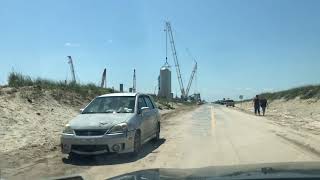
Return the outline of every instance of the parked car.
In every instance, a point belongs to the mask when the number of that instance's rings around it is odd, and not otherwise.
[[[73,154],[71,153],[88,155],[95,154],[99,154],[111,152],[118,153],[127,153],[138,154],[142,145],[152,139],[156,141],[159,140],[160,132],[160,116],[157,108],[152,98],[148,95],[135,93],[115,93],[99,96],[92,101],[82,110],[80,110],[81,113],[67,124],[61,136],[61,149],[63,154]]]
[[[226,107],[233,106],[231,107],[235,107],[235,102],[232,100],[226,100],[225,103]]]

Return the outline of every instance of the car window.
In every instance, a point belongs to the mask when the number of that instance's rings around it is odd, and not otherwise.
[[[138,108],[141,109],[143,107],[147,107],[146,103],[143,97],[139,97],[138,100]]]
[[[149,97],[147,96],[144,97],[144,98],[148,107],[151,109],[154,109],[154,107]]]
[[[155,101],[152,96],[149,96],[149,98],[155,109],[156,107],[157,109],[157,106],[155,102]]]

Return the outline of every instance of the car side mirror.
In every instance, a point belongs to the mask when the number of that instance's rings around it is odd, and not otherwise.
[[[79,110],[80,114],[82,113],[84,109],[82,108]]]
[[[138,113],[142,115],[146,112],[149,111],[150,108],[148,107],[141,107]]]

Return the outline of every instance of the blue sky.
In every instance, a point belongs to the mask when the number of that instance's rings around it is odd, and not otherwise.
[[[139,1],[126,0],[120,1],[116,0],[110,1],[105,0],[97,1],[78,0],[32,1],[0,0],[0,84],[6,84],[7,74],[13,70],[35,77],[40,77],[58,80],[63,80],[71,78],[66,56],[71,55],[74,60],[77,76],[82,83],[90,82],[99,83],[103,69],[107,67],[107,74],[108,86],[118,88],[119,83],[124,83],[126,90],[132,83],[132,74],[133,68],[137,68],[137,87],[139,91],[148,92],[154,92],[160,67],[165,63],[165,44],[164,23],[167,19],[172,23],[183,79],[186,86],[193,66],[193,61],[186,51],[187,47],[198,61],[197,89],[206,99],[211,100],[226,97],[235,98],[242,94],[248,98],[259,92],[280,90],[307,84],[320,84],[320,20],[320,1],[292,0],[257,0],[223,0],[219,1],[209,0],[173,1],[169,0],[155,1],[151,0]],[[176,70],[172,69],[173,92],[179,92]],[[169,63],[173,66],[173,59],[169,51]],[[196,91],[193,85],[191,92]]]

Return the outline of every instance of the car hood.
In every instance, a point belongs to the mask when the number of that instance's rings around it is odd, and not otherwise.
[[[310,178],[319,179],[320,175],[320,162],[292,162],[288,163],[273,163],[255,164],[243,165],[221,166],[213,166],[200,168],[184,169],[163,168],[142,170],[123,174],[118,176],[106,178],[112,180],[125,180],[132,179],[141,180],[162,179],[166,180],[173,179],[182,179],[195,180],[202,179],[223,180],[227,180],[234,179],[232,180],[262,179],[260,180],[269,179],[283,179],[292,178],[299,179]],[[60,179],[58,180],[84,179],[81,175],[72,175],[70,176],[59,177],[49,178],[55,180]]]
[[[320,162],[297,162],[295,163],[277,163],[255,164],[246,165],[226,166],[214,166],[201,168],[189,169],[168,169],[164,168],[156,169],[150,169],[133,172],[114,177],[108,179],[114,180],[135,179],[139,180],[152,179],[211,179],[215,180],[217,179],[221,180],[234,179],[238,180],[251,179],[261,179],[276,178],[278,179],[291,177],[292,178],[320,177]]]
[[[133,113],[99,113],[95,114],[80,114],[72,120],[69,123],[70,127],[74,129],[108,129],[117,124],[124,122],[128,122],[134,115]]]

